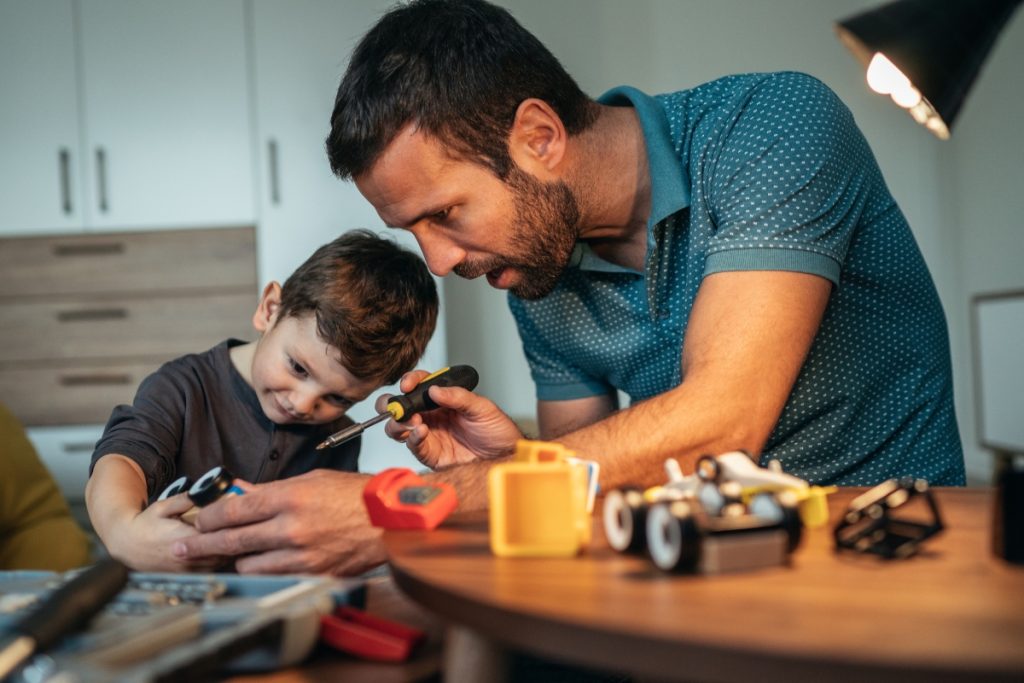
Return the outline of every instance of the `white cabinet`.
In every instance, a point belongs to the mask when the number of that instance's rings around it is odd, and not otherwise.
[[[173,3],[132,0],[0,0],[0,137],[0,232],[11,234],[58,232],[80,229],[112,230],[252,224],[255,214],[245,11],[244,0],[177,0]]]
[[[283,280],[318,247],[349,229],[363,227],[389,234],[418,254],[415,242],[406,232],[387,230],[371,206],[350,183],[343,182],[332,175],[323,144],[329,131],[335,93],[353,46],[393,1],[338,2],[331,0],[298,0],[285,3],[274,0],[252,0],[252,18],[259,175],[258,263],[260,280]],[[402,445],[387,439],[380,425],[364,432],[360,468],[372,472],[390,466],[421,467]],[[443,307],[437,330],[419,367],[435,369],[447,364]],[[373,398],[352,409],[352,419],[362,420],[373,415]],[[396,387],[385,389],[395,394]]]
[[[0,0],[0,234],[46,230],[59,231],[82,228],[83,222],[83,191],[79,166],[81,158],[72,8],[70,0],[41,0],[34,2]]]
[[[50,471],[66,499],[74,506],[84,503],[84,492],[88,477],[89,465],[96,443],[103,434],[103,424],[28,428],[25,434],[32,443],[43,462]]]

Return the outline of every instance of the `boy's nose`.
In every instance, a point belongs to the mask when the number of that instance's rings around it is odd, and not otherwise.
[[[291,397],[292,410],[298,415],[305,417],[311,416],[314,412],[317,404],[317,395],[300,392],[294,392]]]

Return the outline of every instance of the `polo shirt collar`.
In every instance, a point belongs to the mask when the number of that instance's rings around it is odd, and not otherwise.
[[[689,206],[691,199],[689,178],[673,146],[668,120],[661,104],[654,98],[633,87],[621,86],[608,91],[598,99],[599,103],[614,106],[632,106],[638,115],[645,141],[651,184],[651,204],[652,208],[647,227],[648,257],[655,253],[655,237],[653,227],[670,216]],[[568,266],[583,270],[639,274],[634,270],[605,261],[592,252],[587,243],[577,242]]]
[[[651,214],[648,224],[649,229],[669,216],[689,206],[691,199],[689,178],[674,148],[668,120],[663,107],[656,99],[632,87],[621,86],[608,91],[598,99],[599,103],[614,106],[633,106],[638,116],[645,140],[651,184]]]

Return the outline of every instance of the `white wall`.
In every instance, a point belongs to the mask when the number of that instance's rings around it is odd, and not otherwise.
[[[958,382],[957,407],[970,472],[990,481],[991,456],[978,446],[974,409],[974,389],[971,369],[970,300],[975,294],[1024,290],[1024,176],[1024,90],[1021,86],[1020,70],[1024,63],[1024,12],[1018,11],[997,43],[956,122],[943,169],[945,210],[952,225],[952,243],[956,249],[950,261],[960,270],[960,287],[945,301],[952,326],[961,332],[954,356]],[[1016,411],[1024,420],[1024,386],[1017,392]],[[1017,363],[1024,363],[1024,348],[1017,355]]]
[[[834,36],[833,22],[879,3],[856,0],[630,0],[502,0],[503,4],[549,47],[593,97],[616,85],[631,84],[653,93],[682,89],[730,73],[790,69],[808,72],[828,84],[847,103],[872,146],[891,190],[910,222],[936,282],[950,325],[957,407],[971,476],[988,481],[990,461],[974,444],[967,302],[973,292],[1024,287],[1024,271],[1019,266],[1024,246],[1019,227],[1024,208],[1019,187],[1023,147],[1018,122],[1024,120],[1024,98],[1016,70],[1024,61],[1024,20],[1016,16],[954,128],[954,143],[941,143],[886,100],[867,91],[861,67]],[[449,349],[451,361],[476,363],[481,372],[481,390],[515,416],[533,416],[533,387],[504,295],[481,283],[446,278]]]

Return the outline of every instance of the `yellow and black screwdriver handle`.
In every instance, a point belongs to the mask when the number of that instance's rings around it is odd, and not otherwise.
[[[391,397],[386,406],[386,410],[397,422],[404,422],[417,413],[435,409],[439,407],[429,396],[429,389],[434,386],[450,387],[452,386],[461,387],[471,391],[477,386],[479,379],[478,372],[470,365],[455,365],[437,371],[429,375],[422,380],[408,393]]]
[[[388,402],[384,411],[364,422],[349,427],[331,435],[316,447],[317,450],[337,446],[361,434],[366,428],[379,423],[391,417],[400,422],[406,421],[419,412],[427,411],[440,407],[428,396],[429,389],[434,386],[442,386],[446,387],[457,386],[472,391],[477,385],[479,378],[477,371],[469,365],[455,365],[430,374],[422,380],[408,393],[392,397]]]

